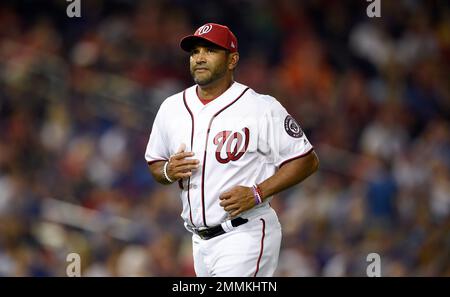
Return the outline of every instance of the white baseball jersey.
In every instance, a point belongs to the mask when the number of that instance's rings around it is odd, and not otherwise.
[[[228,214],[219,204],[219,195],[237,185],[250,186],[256,183],[260,183],[274,174],[278,168],[287,162],[305,155],[312,151],[312,146],[298,124],[275,98],[257,93],[245,85],[235,82],[223,94],[205,105],[198,98],[196,85],[168,98],[162,103],[154,121],[145,155],[146,162],[150,163],[161,160],[168,160],[171,155],[175,154],[181,143],[186,143],[186,150],[196,153],[192,158],[200,160],[200,167],[193,172],[192,176],[179,182],[183,207],[181,215],[187,227],[211,227],[222,223],[228,218]],[[270,208],[271,196],[261,204],[241,214],[245,219]]]

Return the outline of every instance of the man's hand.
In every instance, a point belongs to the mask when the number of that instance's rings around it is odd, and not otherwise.
[[[221,199],[220,205],[229,213],[231,218],[233,218],[237,216],[241,213],[252,208],[256,204],[252,189],[249,187],[240,186],[236,186],[230,190],[221,194],[219,198]]]
[[[167,173],[170,179],[174,181],[180,179],[187,178],[191,176],[193,170],[197,170],[199,166],[199,159],[187,159],[185,158],[194,156],[194,152],[185,152],[186,146],[183,142],[179,148],[176,154],[172,155],[169,159],[167,167]]]

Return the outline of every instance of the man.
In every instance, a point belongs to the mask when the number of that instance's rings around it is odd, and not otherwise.
[[[181,189],[181,198],[183,206],[182,216],[186,229],[192,232],[194,266],[197,276],[272,276],[277,265],[281,239],[281,228],[276,214],[269,204],[273,195],[300,182],[317,170],[319,161],[311,145],[298,124],[287,112],[275,98],[257,93],[248,87],[233,80],[233,73],[239,60],[237,39],[228,27],[212,23],[199,27],[195,33],[182,39],[180,45],[182,49],[190,53],[190,69],[195,85],[166,99],[162,104],[155,119],[145,155],[153,177],[162,184],[170,184],[177,181]]]

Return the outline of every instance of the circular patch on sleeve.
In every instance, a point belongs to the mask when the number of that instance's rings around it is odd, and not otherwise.
[[[291,136],[295,138],[299,138],[303,136],[303,132],[300,126],[296,120],[290,115],[287,115],[284,122],[285,131]]]

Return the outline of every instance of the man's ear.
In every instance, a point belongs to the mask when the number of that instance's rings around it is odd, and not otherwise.
[[[236,53],[230,53],[229,57],[229,61],[228,66],[229,70],[234,70],[237,66],[239,59],[239,53],[235,52]]]

